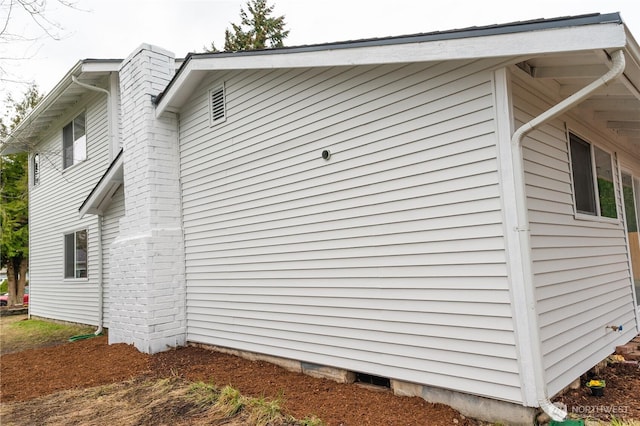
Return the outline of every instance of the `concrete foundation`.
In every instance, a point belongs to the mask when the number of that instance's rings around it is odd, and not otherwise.
[[[506,402],[414,383],[400,381],[391,379],[391,387],[395,395],[412,397],[416,396],[421,397],[429,402],[445,404],[457,410],[465,416],[493,423],[528,426],[535,424],[536,415],[539,410],[532,407],[526,407],[513,403]],[[340,383],[354,383],[357,373],[342,369],[251,352],[210,345],[189,343],[193,346],[228,354],[255,361],[265,361],[282,367],[290,371],[303,373],[313,377],[333,380]]]
[[[302,370],[303,373],[316,378],[326,378],[341,383],[353,383],[356,378],[356,374],[353,372],[341,369],[330,367],[309,363],[301,362]]]
[[[429,386],[395,380],[391,380],[391,387],[396,395],[407,396],[419,396],[429,402],[445,404],[455,409],[465,416],[485,421],[511,425],[529,426],[534,424],[538,409],[531,407],[525,407],[521,405],[463,393]]]
[[[253,361],[264,361],[281,367],[289,371],[302,373],[302,363],[299,361],[257,353],[210,345],[194,343],[190,343],[190,346],[198,347],[214,351],[236,356]]]

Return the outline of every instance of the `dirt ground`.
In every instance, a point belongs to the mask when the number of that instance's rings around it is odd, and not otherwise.
[[[248,360],[196,347],[180,348],[150,356],[139,352],[132,346],[122,344],[108,345],[106,336],[1,355],[0,400],[4,406],[16,406],[20,412],[31,413],[30,422],[47,416],[51,421],[36,423],[45,424],[70,424],[64,421],[55,422],[56,410],[62,410],[65,401],[73,401],[73,397],[62,392],[78,392],[98,386],[146,381],[166,378],[188,382],[201,381],[221,387],[228,384],[238,389],[243,395],[256,397],[281,398],[285,412],[299,419],[314,415],[323,420],[327,426],[376,425],[476,425],[480,423],[469,419],[447,406],[428,403],[420,398],[399,397],[386,390],[375,390],[355,384],[341,384],[288,371],[265,362]],[[625,407],[617,409],[616,418],[640,419],[640,370],[637,364],[612,364],[600,376],[608,381],[604,397],[590,396],[584,386],[559,398],[569,406],[569,412],[584,411],[584,407]],[[153,420],[136,424],[200,424],[202,417],[185,418],[188,410],[182,405],[157,411]],[[590,413],[591,417],[606,418],[606,413]],[[0,419],[3,424],[11,418]]]
[[[584,418],[588,417],[605,420],[611,420],[613,415],[619,419],[629,419],[640,420],[640,366],[636,363],[613,363],[602,369],[601,373],[596,376],[591,374],[583,375],[580,388],[569,391],[553,400],[565,403],[569,412]],[[592,378],[604,379],[606,383],[604,395],[599,397],[591,395],[591,391],[585,386],[586,382]]]
[[[19,411],[34,413],[33,421],[38,415],[56,419],[56,410],[62,410],[60,404],[47,403],[45,396],[65,391],[89,388],[132,380],[175,378],[213,383],[221,387],[228,384],[238,389],[245,396],[282,398],[284,412],[299,419],[314,415],[323,420],[327,426],[402,425],[473,425],[478,424],[445,405],[427,403],[420,398],[396,397],[389,391],[372,390],[355,384],[341,384],[292,372],[265,362],[248,360],[195,347],[186,347],[150,356],[139,352],[132,346],[122,344],[108,345],[106,336],[1,355],[2,375],[0,381],[0,401],[4,404],[21,402]],[[175,422],[174,412],[162,413],[146,424],[171,424]],[[8,416],[2,423],[11,420]],[[71,397],[66,395],[64,401]]]

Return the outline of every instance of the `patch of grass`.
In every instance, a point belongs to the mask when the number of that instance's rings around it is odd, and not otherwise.
[[[219,395],[217,388],[212,384],[207,384],[203,382],[194,382],[189,387],[188,394],[193,403],[200,407],[204,407],[208,406],[213,405],[217,402]]]
[[[282,398],[270,399],[264,397],[254,398],[241,395],[240,391],[228,385],[219,390],[215,385],[202,382],[196,382],[189,385],[187,396],[192,404],[202,409],[209,407],[209,413],[216,413],[212,415],[229,419],[239,415],[242,417],[241,424],[249,424],[257,426],[292,424],[303,426],[324,426],[323,421],[314,416],[308,416],[301,420],[296,419],[291,416],[287,416],[282,413]]]
[[[201,382],[191,383],[177,377],[169,377],[161,379],[146,379],[140,378],[118,383],[86,389],[75,389],[24,402],[4,403],[0,406],[0,417],[3,425],[43,424],[191,424],[192,419],[197,424],[223,424],[231,426],[249,425],[260,426],[296,425],[303,426],[324,426],[323,422],[314,416],[298,420],[281,412],[281,399],[253,398],[242,396],[238,390],[228,385],[219,390],[213,385]]]
[[[325,426],[324,422],[320,419],[314,416],[307,416],[301,420],[297,420],[297,423],[301,426]]]
[[[257,426],[264,426],[272,424],[278,424],[283,422],[284,418],[281,411],[280,400],[281,399],[269,400],[263,397],[258,398],[247,398],[246,404],[249,409],[248,417],[250,424],[253,424]]]
[[[238,390],[228,385],[220,391],[217,401],[214,405],[217,410],[226,417],[232,417],[241,411],[245,404],[244,399]]]
[[[78,325],[60,324],[55,322],[38,319],[27,319],[23,316],[15,317],[2,317],[0,320],[0,345],[2,348],[2,353],[8,353],[55,343],[64,342],[72,336],[82,334],[87,334],[93,332],[93,327],[89,326]]]
[[[609,425],[613,426],[640,426],[640,421],[634,420],[625,420],[619,419],[614,416],[613,415]]]

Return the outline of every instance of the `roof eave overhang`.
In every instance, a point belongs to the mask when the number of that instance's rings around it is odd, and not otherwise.
[[[33,138],[38,136],[38,134],[29,134],[28,129],[36,127],[36,123],[39,128],[45,128],[59,117],[52,117],[46,116],[46,112],[56,106],[62,96],[69,88],[73,84],[72,77],[77,77],[114,72],[118,71],[121,61],[119,60],[104,60],[86,59],[76,63],[58,83],[38,104],[22,121],[5,140],[0,141],[0,154],[3,155],[29,151],[33,143]]]
[[[397,43],[362,45],[354,42],[353,47],[332,48],[331,44],[324,48],[275,51],[268,54],[258,54],[194,56],[190,57],[176,75],[161,98],[156,109],[157,117],[167,111],[178,111],[207,72],[214,71],[256,69],[345,66],[474,59],[497,57],[516,57],[600,49],[617,49],[626,47],[627,37],[624,25],[618,22],[554,28],[531,31],[515,32],[468,37],[427,39],[409,42],[405,39]]]
[[[102,215],[111,202],[113,196],[119,187],[124,183],[123,170],[123,150],[121,150],[103,175],[100,180],[92,190],[79,209],[79,215],[82,219],[86,214]]]

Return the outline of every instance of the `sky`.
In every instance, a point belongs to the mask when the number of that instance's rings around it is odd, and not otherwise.
[[[14,7],[9,23],[10,32],[31,40],[0,41],[0,67],[4,72],[0,79],[0,114],[4,114],[7,93],[20,100],[28,83],[34,81],[45,94],[82,58],[122,59],[142,43],[154,44],[173,52],[180,58],[193,51],[201,52],[214,41],[218,49],[224,45],[224,30],[240,20],[240,9],[246,5],[246,0],[67,0],[73,2],[74,7],[66,7],[57,0],[47,0],[45,14],[48,20],[60,28],[45,23],[55,38],[47,36],[28,15]],[[429,32],[505,23],[517,21],[594,13],[620,12],[623,20],[637,41],[640,41],[640,0],[387,0],[269,0],[268,4],[275,5],[275,15],[285,15],[286,27],[291,32],[284,45],[290,46]],[[0,24],[7,15],[7,0],[0,0]]]

